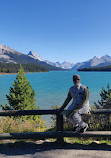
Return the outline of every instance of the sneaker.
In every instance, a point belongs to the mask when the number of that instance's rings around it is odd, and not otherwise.
[[[79,130],[77,130],[79,126],[77,126],[73,128],[73,132],[77,132]]]
[[[87,124],[86,126],[80,129],[79,132],[79,133],[83,133],[87,130],[88,126]]]

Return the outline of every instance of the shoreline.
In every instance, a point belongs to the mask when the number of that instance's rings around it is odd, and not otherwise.
[[[0,71],[0,75],[8,75],[17,74],[19,73],[1,73]],[[34,73],[44,73],[42,71],[40,72],[25,72],[25,74]]]
[[[12,74],[19,74],[17,73],[0,73],[0,75],[4,75],[7,74],[5,75]]]

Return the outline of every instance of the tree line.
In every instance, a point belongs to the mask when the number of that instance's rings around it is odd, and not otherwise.
[[[20,64],[8,63],[4,63],[0,62],[0,73],[18,73],[20,68]],[[21,64],[25,72],[48,72],[49,70],[44,67],[34,64],[33,64],[29,63],[31,64]]]
[[[111,65],[107,65],[109,66],[96,67],[83,68],[79,68],[78,71],[111,71]]]

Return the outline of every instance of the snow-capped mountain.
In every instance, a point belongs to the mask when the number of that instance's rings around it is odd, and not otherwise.
[[[6,46],[2,44],[0,44],[0,62],[11,63],[16,63],[14,64],[18,63],[14,60],[13,60],[12,56],[19,55],[21,55],[21,53],[10,47]],[[12,55],[9,54],[12,53]]]
[[[18,52],[16,50],[12,48],[2,44],[0,44],[0,53],[4,53],[5,51],[10,52],[14,52],[12,53]]]
[[[47,68],[49,70],[63,70],[63,69],[56,67],[53,66],[46,63],[46,62],[36,59],[33,58],[28,55],[23,54],[10,47],[6,46],[2,44],[0,44],[0,62],[8,63],[23,64],[28,64],[30,63],[38,65],[38,66]]]
[[[109,55],[105,55],[101,57],[95,56],[93,58],[83,62],[77,63],[76,64],[64,61],[63,63],[57,62],[52,62],[47,60],[43,60],[38,54],[32,51],[29,52],[28,55],[23,54],[10,47],[6,46],[2,44],[0,44],[0,62],[9,63],[13,63],[17,64],[16,63],[20,64],[27,63],[32,63],[40,65],[38,66],[43,66],[51,70],[55,70],[55,69],[57,70],[61,68],[64,69],[76,70],[80,68],[97,67],[111,65],[111,57]]]
[[[74,63],[72,63],[64,61],[63,63],[57,62],[51,62],[47,60],[45,60],[45,62],[51,65],[65,69],[71,69],[74,65]]]
[[[111,57],[109,55],[105,55],[101,57],[99,56],[94,56],[93,58],[83,62],[77,63],[76,64],[64,61],[63,63],[57,62],[53,62],[46,60],[41,59],[41,57],[36,53],[32,51],[30,51],[28,55],[33,58],[36,59],[41,60],[39,61],[43,61],[50,65],[54,65],[53,66],[61,68],[66,69],[76,70],[80,68],[95,67],[110,65],[111,63]]]
[[[72,68],[72,70],[76,70],[80,68],[96,67],[97,67],[109,65],[111,65],[111,57],[109,55],[105,55],[101,57],[94,56],[92,59],[90,59],[84,62],[76,63]]]
[[[38,59],[40,61],[45,61],[41,58],[40,57],[37,53],[33,52],[35,51],[30,51],[28,54],[28,56],[33,57],[31,58]]]
[[[38,54],[33,51],[31,51],[28,53],[28,57],[29,56],[40,61],[42,61],[46,62],[46,63],[51,65],[54,66],[59,67],[65,69],[70,69],[75,65],[72,63],[64,61],[63,63],[57,62],[52,62],[48,60],[43,60]]]

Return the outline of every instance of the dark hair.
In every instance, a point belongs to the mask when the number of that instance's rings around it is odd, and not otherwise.
[[[73,75],[73,80],[76,78],[80,79],[80,76],[76,74],[77,75]]]

